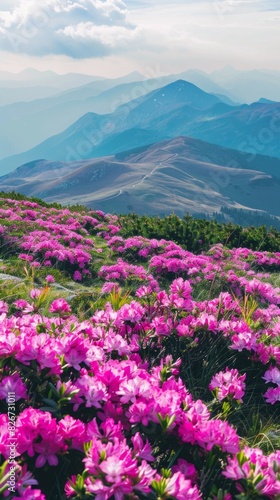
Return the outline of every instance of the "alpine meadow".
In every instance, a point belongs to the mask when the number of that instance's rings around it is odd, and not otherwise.
[[[275,0],[152,0],[27,0],[0,0],[0,500],[280,500],[280,68],[277,48],[280,43],[280,4]]]

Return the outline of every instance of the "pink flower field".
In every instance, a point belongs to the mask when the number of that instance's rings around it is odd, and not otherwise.
[[[280,290],[277,286],[277,274],[280,270],[280,254],[244,248],[228,249],[219,243],[201,254],[194,254],[175,242],[138,236],[124,237],[119,217],[98,211],[74,211],[46,206],[31,201],[2,198],[0,204],[0,324],[0,497],[4,499],[47,500],[69,499],[124,500],[189,500],[280,499],[280,425],[279,413],[280,391]]]

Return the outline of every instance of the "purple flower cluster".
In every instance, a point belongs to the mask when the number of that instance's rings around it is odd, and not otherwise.
[[[99,279],[103,305],[86,319],[75,316],[73,303],[58,297],[48,303],[47,289],[33,288],[28,300],[0,301],[0,403],[3,410],[0,416],[0,489],[5,498],[45,500],[39,478],[53,470],[65,470],[72,458],[75,465],[62,485],[67,499],[92,498],[98,500],[118,500],[151,498],[180,500],[210,498],[276,498],[280,495],[280,458],[278,450],[266,455],[257,447],[251,448],[223,410],[245,406],[250,398],[247,388],[253,371],[255,382],[261,387],[259,400],[267,407],[279,404],[280,396],[280,290],[269,283],[266,275],[255,272],[254,264],[275,265],[280,256],[243,249],[228,250],[218,244],[206,254],[194,255],[173,242],[136,237],[125,239],[118,235],[120,229],[117,218],[97,211],[90,214],[72,214],[68,209],[60,210],[44,208],[34,203],[8,200],[0,212],[3,223],[0,234],[9,243],[14,233],[4,221],[8,216],[14,224],[25,223],[26,233],[16,241],[19,258],[43,266],[66,264],[78,281],[88,274],[93,259],[101,249],[90,233],[91,228],[106,242],[115,262],[104,266],[100,260]],[[2,481],[9,471],[9,441],[7,403],[10,393],[15,393],[16,455],[16,493],[12,497]],[[196,358],[196,353],[205,345],[222,345],[228,360],[209,368],[205,359]],[[185,370],[208,369],[209,374],[201,400],[186,383]],[[111,297],[122,298],[122,287],[132,284],[132,288],[117,308]],[[198,293],[204,287],[215,291],[203,300]],[[212,491],[204,492],[207,476],[214,481]],[[55,281],[51,274],[45,280],[50,284]],[[227,490],[216,490],[225,483]],[[266,391],[265,383],[272,384]]]
[[[0,208],[0,219],[14,221],[14,226],[9,225],[5,234],[5,227],[0,226],[0,236],[6,237],[6,244],[19,247],[19,257],[34,267],[47,266],[55,266],[62,267],[74,275],[74,280],[81,281],[84,275],[90,277],[89,265],[95,252],[93,240],[89,236],[88,230],[96,228],[104,218],[109,222],[114,216],[106,216],[101,212],[91,212],[95,217],[85,214],[75,214],[75,218],[69,209],[59,210],[42,207],[36,203],[24,201],[9,200],[5,200],[8,208]],[[19,224],[25,224],[26,231],[22,237],[15,236]]]

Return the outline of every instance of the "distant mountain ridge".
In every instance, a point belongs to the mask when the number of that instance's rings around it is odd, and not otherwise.
[[[216,96],[204,92],[192,84],[179,80],[159,89],[154,90],[147,94],[118,107],[113,113],[106,115],[101,115],[94,113],[87,113],[61,133],[48,139],[29,151],[4,160],[0,161],[1,172],[5,173],[22,164],[40,158],[62,161],[111,154],[116,152],[115,148],[104,151],[102,143],[109,135],[119,133],[132,128],[147,129],[145,140],[137,145],[146,145],[153,142],[152,136],[157,135],[157,140],[169,137],[168,131],[163,134],[153,131],[148,122],[153,119],[181,107],[187,103],[193,104],[200,109],[204,107],[209,108],[215,103],[221,102]],[[123,145],[123,150],[135,147],[129,143]],[[146,138],[149,133],[152,139]],[[86,149],[82,149],[86,142]],[[3,128],[8,125],[3,123]]]
[[[239,102],[244,102],[251,103],[258,100],[262,96],[270,100],[280,102],[280,71],[263,69],[243,70],[239,70],[230,65],[210,73],[208,76],[212,81],[224,88],[226,88],[229,93],[234,95]]]
[[[75,121],[88,112],[103,114],[113,113],[116,107],[147,93],[151,90],[165,86],[180,79],[187,81],[197,86],[205,92],[214,94],[223,102],[231,106],[242,103],[250,103],[264,99],[266,103],[280,101],[280,72],[272,72],[263,70],[247,71],[240,71],[230,67],[209,74],[203,71],[195,69],[189,69],[178,74],[164,75],[154,75],[148,78],[135,71],[123,77],[111,79],[91,75],[71,73],[60,75],[52,71],[40,71],[30,68],[17,74],[0,71],[0,159],[31,149],[48,138],[63,131]],[[183,129],[180,133],[190,133]],[[236,143],[230,146],[236,147]]]
[[[94,113],[87,113],[61,133],[48,139],[29,151],[0,161],[1,172],[6,173],[20,165],[41,158],[50,160],[67,161],[91,158],[110,155],[135,147],[134,130],[140,131],[138,138],[138,146],[144,146],[160,140],[173,138],[182,134],[225,147],[248,151],[253,155],[258,154],[280,157],[280,129],[277,125],[280,114],[280,103],[266,103],[260,102],[249,105],[231,106],[220,100],[217,96],[205,92],[189,82],[178,80],[118,107],[114,112],[106,115],[101,115]],[[125,131],[126,141],[121,140]]]
[[[151,91],[173,82],[173,77],[162,77],[158,79],[151,79],[145,80],[139,73],[134,73],[123,78],[115,79],[98,79],[77,87],[62,91],[58,88],[52,87],[44,87],[6,88],[2,88],[0,94],[0,105],[6,102],[6,106],[0,106],[0,158],[6,157],[34,147],[47,138],[62,131],[83,115],[89,112],[101,114],[112,113],[120,106],[147,94]],[[232,105],[236,103],[219,93],[219,99]],[[23,102],[13,102],[13,100],[21,101],[24,95]],[[222,88],[217,87],[220,93]],[[46,91],[48,96],[43,97]],[[78,76],[72,81],[77,81]],[[26,125],[23,129],[22,122]],[[138,77],[138,81],[134,79]]]
[[[125,213],[133,211],[139,214],[167,214],[173,211],[182,217],[186,212],[193,213],[199,212],[210,213],[219,211],[221,207],[250,209],[264,211],[274,215],[280,215],[280,203],[279,199],[280,177],[272,176],[273,172],[280,172],[280,159],[257,156],[252,159],[251,155],[209,144],[203,141],[187,137],[178,137],[173,139],[129,151],[119,153],[114,156],[79,161],[63,162],[39,160],[23,165],[13,172],[0,178],[0,188],[6,191],[17,190],[29,196],[38,196],[48,201],[57,201],[65,203],[80,203],[109,212]]]

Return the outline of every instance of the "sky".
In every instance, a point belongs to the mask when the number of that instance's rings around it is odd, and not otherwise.
[[[16,73],[31,66],[39,70],[52,70],[62,74],[71,71],[103,76],[116,77],[136,70],[148,77],[154,77],[170,73],[178,73],[190,68],[195,68],[210,72],[229,64],[239,69],[263,68],[280,70],[278,51],[280,43],[280,0],[174,0],[143,0],[0,0],[0,71],[8,71]]]

